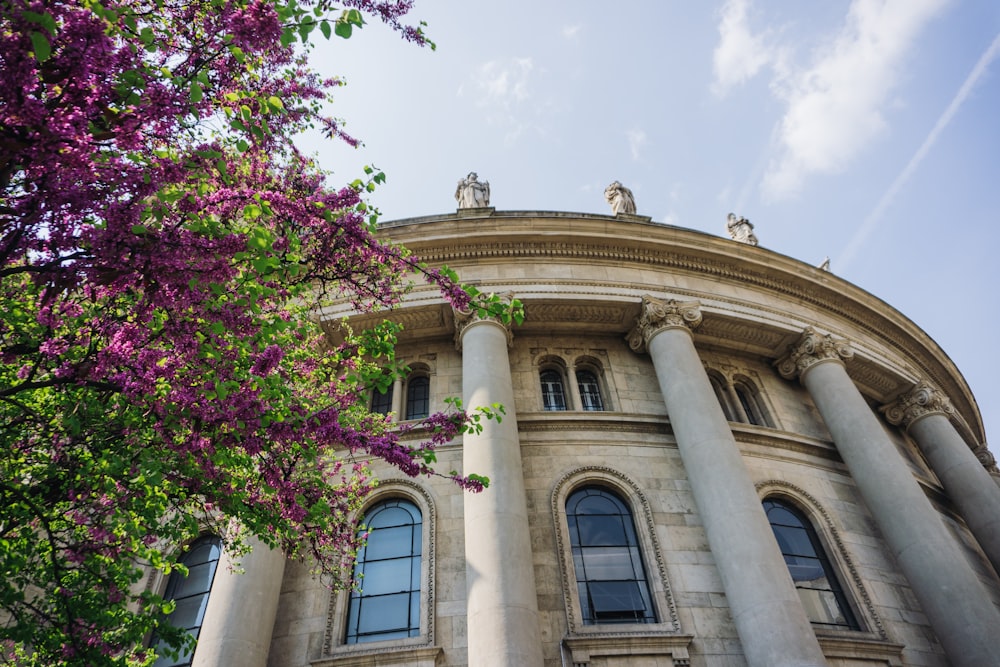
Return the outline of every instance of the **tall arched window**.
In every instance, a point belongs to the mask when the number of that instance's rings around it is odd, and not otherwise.
[[[368,534],[365,546],[359,550],[354,571],[355,590],[350,595],[345,643],[349,644],[396,639],[418,636],[420,632],[420,600],[422,525],[422,516],[416,505],[406,499],[392,499],[375,504],[366,514],[363,523]]]
[[[540,378],[543,402],[543,409],[547,411],[565,411],[567,408],[562,378],[561,374],[558,371],[551,369],[541,371]]]
[[[205,536],[195,541],[179,561],[189,570],[185,577],[178,569],[170,575],[164,594],[164,599],[174,601],[176,606],[166,619],[170,625],[184,630],[197,639],[203,622],[210,592],[221,553],[221,540],[215,536]],[[191,664],[195,648],[190,648],[175,658],[160,656],[153,667],[185,667]],[[152,643],[154,648],[161,642],[155,638]]]
[[[736,421],[730,400],[728,398],[724,383],[714,372],[709,372],[708,376],[713,390],[727,421]]]
[[[409,378],[407,382],[406,401],[406,419],[421,419],[427,417],[429,413],[429,377],[422,375]]]
[[[393,385],[389,385],[384,392],[380,392],[377,388],[373,390],[371,402],[371,412],[378,414],[387,414],[392,410],[393,390]]]
[[[761,403],[757,392],[755,388],[745,382],[737,381],[733,386],[746,418],[747,423],[755,425],[767,426],[771,426],[770,421]]]
[[[567,499],[566,508],[570,539],[583,620],[585,624],[628,623],[656,623],[656,615],[653,607],[631,512],[625,502],[614,493],[602,487],[588,486],[573,492]]]
[[[605,409],[601,394],[599,383],[595,373],[588,370],[577,370],[576,375],[582,406],[580,406],[583,411],[602,411]]]
[[[775,536],[803,605],[811,622],[816,626],[834,629],[858,630],[860,627],[848,603],[846,597],[816,532],[811,523],[801,512],[788,503],[773,498],[762,501]]]

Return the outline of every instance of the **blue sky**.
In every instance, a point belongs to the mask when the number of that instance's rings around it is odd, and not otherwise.
[[[993,452],[1000,453],[1000,367],[994,341],[999,338],[1000,232],[1000,4],[994,0],[886,0],[655,2],[417,0],[412,19],[426,21],[438,51],[414,48],[374,22],[346,40],[322,43],[312,55],[315,67],[348,80],[331,109],[365,145],[359,151],[311,136],[304,143],[341,182],[357,177],[363,165],[374,164],[387,173],[387,182],[372,198],[387,220],[453,211],[455,182],[472,169],[492,184],[492,205],[501,210],[555,210],[608,213],[602,190],[615,179],[633,189],[639,213],[660,221],[723,236],[728,212],[749,217],[762,246],[815,265],[829,255],[832,271],[890,303],[930,334],[955,361],[977,397]]]

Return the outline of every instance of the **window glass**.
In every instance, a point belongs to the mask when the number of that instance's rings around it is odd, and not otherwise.
[[[585,411],[604,411],[604,406],[597,378],[593,372],[585,370],[580,370],[576,374],[582,404],[581,409]]]
[[[391,384],[384,393],[376,389],[373,391],[371,403],[371,412],[379,414],[387,414],[392,410],[393,388]]]
[[[735,383],[734,389],[746,416],[747,423],[755,425],[770,426],[766,417],[761,407],[755,391],[743,383]]]
[[[816,626],[837,629],[859,630],[859,626],[813,526],[803,514],[789,504],[773,499],[766,499],[763,504],[776,539],[804,607],[811,622]]]
[[[395,639],[418,636],[420,629],[420,585],[422,516],[416,505],[405,499],[393,499],[375,505],[366,515],[364,521],[367,533],[366,545],[359,551],[354,571],[355,590],[351,593],[348,610],[346,638],[348,644]]]
[[[540,373],[540,377],[543,401],[543,409],[547,411],[564,411],[567,409],[563,387],[562,377],[556,370],[545,370]]]
[[[427,417],[429,413],[429,378],[425,376],[418,376],[409,379],[407,383],[407,394],[406,419],[421,419]]]
[[[727,421],[736,421],[729,399],[727,398],[725,389],[721,380],[714,375],[710,373],[709,378],[712,388],[721,407]]]
[[[221,553],[221,540],[214,536],[206,536],[195,541],[185,555],[180,558],[180,562],[188,568],[188,575],[184,577],[178,569],[170,575],[164,594],[165,600],[173,600],[176,604],[174,611],[166,617],[167,622],[172,626],[186,630],[190,634],[197,638],[202,624],[217,566]],[[175,658],[159,657],[153,667],[185,667],[191,664],[195,649],[188,649]],[[160,641],[154,637],[151,644],[155,649]]]
[[[623,623],[654,623],[656,620],[631,512],[625,503],[614,492],[598,487],[584,487],[569,496],[566,507],[574,565],[584,624]]]

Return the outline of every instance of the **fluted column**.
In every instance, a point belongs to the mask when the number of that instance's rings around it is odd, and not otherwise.
[[[508,352],[509,331],[497,321],[457,312],[457,335],[463,358],[463,400],[467,409],[499,403],[507,410],[501,422],[486,420],[481,431],[463,436],[463,465],[466,472],[489,476],[490,486],[480,494],[466,493],[464,499],[468,632],[468,664],[472,667],[539,667],[543,664],[527,506]]]
[[[631,348],[638,352],[648,349],[653,362],[676,441],[725,591],[727,601],[750,667],[801,667],[827,664],[797,593],[737,444],[694,346],[691,328],[700,324],[701,315],[698,303],[664,302],[644,296],[642,314],[628,338]]]
[[[224,549],[217,568],[192,664],[193,667],[217,667],[223,665],[238,665],[242,667],[266,667],[286,559],[280,550],[271,549],[255,538],[248,538],[252,551],[242,557],[239,563],[242,572],[234,572],[232,560]]]
[[[854,355],[848,344],[829,335],[821,335],[809,328],[777,366],[781,374],[790,379],[798,376],[814,400],[850,473],[944,648],[952,665],[971,667],[998,664],[994,635],[1000,626],[1000,615],[947,528],[911,473],[907,464],[848,375],[844,363]]]
[[[394,381],[393,386],[393,392],[391,402],[391,411],[395,422],[400,422],[405,420],[403,398],[403,381],[401,377],[397,377]]]
[[[567,378],[569,394],[571,398],[571,405],[567,406],[569,410],[583,411],[584,407],[576,375],[576,367],[575,361],[570,364],[567,373]]]
[[[886,419],[895,425],[903,425],[913,437],[994,567],[1000,574],[1000,490],[977,456],[966,444],[948,418],[955,411],[947,397],[939,390],[922,381],[885,408]]]

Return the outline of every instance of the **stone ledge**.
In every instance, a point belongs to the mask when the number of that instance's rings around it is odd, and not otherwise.
[[[573,667],[588,667],[592,658],[602,658],[615,656],[646,657],[654,658],[658,656],[667,660],[650,663],[668,667],[686,667],[690,664],[688,649],[693,638],[691,635],[652,633],[599,633],[568,636],[563,638],[563,645],[570,650]]]
[[[893,667],[903,667],[902,655],[903,645],[875,638],[855,637],[857,638],[826,636],[819,635],[817,639],[825,656],[831,659],[850,660],[852,664],[868,663]]]
[[[354,651],[341,655],[331,656],[309,662],[311,667],[434,667],[443,650],[440,646],[420,646],[414,647],[374,649],[362,651]]]

